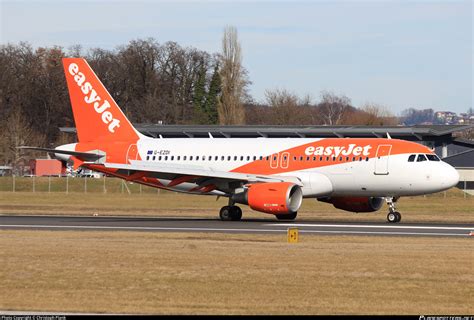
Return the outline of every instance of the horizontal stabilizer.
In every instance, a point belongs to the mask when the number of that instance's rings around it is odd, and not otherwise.
[[[105,156],[103,155],[105,154],[101,154],[89,152],[81,152],[66,150],[54,149],[37,147],[21,146],[22,147],[18,147],[18,149],[29,150],[42,151],[50,153],[63,154],[70,155],[84,161],[95,161]]]

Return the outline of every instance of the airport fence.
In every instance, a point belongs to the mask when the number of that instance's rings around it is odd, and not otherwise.
[[[9,176],[7,177],[0,177],[0,192],[43,192],[50,193],[54,192],[71,193],[86,193],[90,192],[97,193],[121,193],[125,194],[158,193],[162,192],[162,190],[131,182],[116,178],[106,177],[97,178],[87,177],[23,177]]]
[[[134,194],[159,194],[166,191],[132,182],[128,182],[124,180],[116,178],[104,176],[100,178],[84,177],[37,177],[33,176],[29,177],[5,176],[0,178],[0,192],[47,192],[45,193],[59,192],[67,194],[70,193],[111,193]],[[424,196],[425,197],[442,197],[447,198],[458,197],[474,197],[456,188],[453,188],[447,191]]]

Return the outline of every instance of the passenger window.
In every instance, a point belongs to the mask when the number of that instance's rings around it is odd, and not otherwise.
[[[367,158],[364,160],[369,161],[369,157],[365,157]]]
[[[243,161],[244,159],[244,157],[242,155],[240,158],[240,161]]]
[[[209,156],[208,160],[211,161],[212,160],[212,156]]]
[[[431,154],[426,154],[426,158],[427,157],[429,161],[440,161],[439,157],[437,155]]]
[[[196,156],[196,161],[199,160],[199,156]]]
[[[193,156],[190,156],[190,161],[194,160],[193,159]]]
[[[343,161],[343,157],[341,157],[340,156],[339,161]]]
[[[253,156],[253,157],[254,162],[257,158],[256,156]]]
[[[250,156],[247,156],[247,161],[251,160],[250,159]]]
[[[427,160],[425,156],[423,154],[419,154],[417,158],[417,162],[427,161],[425,160]]]
[[[149,160],[150,157],[148,156],[147,155],[146,160]]]
[[[221,161],[224,161],[225,160],[225,156],[221,156]]]
[[[157,156],[153,156],[152,160],[155,161],[156,157]]]
[[[261,157],[258,159],[263,160],[263,156],[259,156]]]
[[[231,156],[228,156],[227,160],[230,161],[231,160]]]
[[[171,161],[175,160],[174,159],[174,156],[171,156]]]
[[[417,155],[413,154],[409,156],[408,161],[409,162],[414,162],[414,161],[416,157],[416,156]]]
[[[183,160],[186,161],[187,156],[183,156]]]

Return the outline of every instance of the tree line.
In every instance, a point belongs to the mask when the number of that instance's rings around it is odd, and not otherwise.
[[[268,89],[265,94],[265,101],[256,103],[248,93],[250,81],[242,62],[242,53],[235,28],[229,27],[224,30],[221,53],[210,53],[191,47],[183,47],[175,42],[160,43],[154,39],[137,39],[111,50],[96,48],[84,50],[78,45],[67,49],[58,46],[33,48],[29,43],[0,45],[0,163],[15,163],[21,158],[16,147],[22,145],[51,146],[74,141],[74,137],[59,133],[58,127],[74,126],[73,118],[61,58],[66,57],[84,57],[88,62],[132,123],[191,124],[215,124],[230,125],[234,124],[287,125],[339,125],[343,124],[366,125],[395,125],[399,121],[384,107],[374,104],[368,104],[359,108],[354,107],[350,99],[344,95],[326,91],[320,93],[318,101],[313,101],[309,96],[301,97],[284,89]]]

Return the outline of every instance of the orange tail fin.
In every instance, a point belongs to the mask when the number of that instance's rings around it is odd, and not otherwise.
[[[108,140],[119,141],[136,141],[141,135],[132,125],[90,67],[85,59],[79,58],[63,58],[63,64],[69,92],[79,142],[88,142]]]

